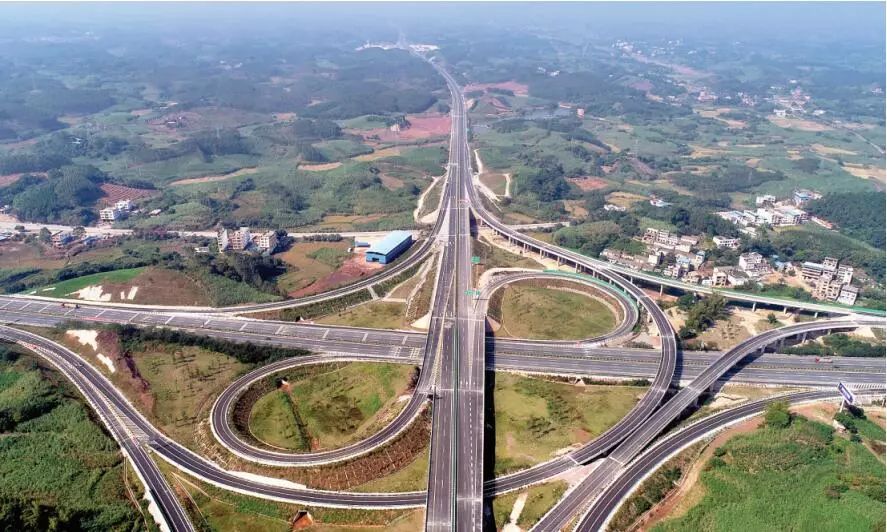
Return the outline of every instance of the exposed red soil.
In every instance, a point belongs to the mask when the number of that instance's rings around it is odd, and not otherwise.
[[[148,413],[153,411],[155,399],[151,392],[149,383],[143,378],[130,354],[122,351],[116,333],[109,330],[101,330],[97,337],[98,351],[112,360],[118,371],[115,381],[132,390],[138,401]],[[125,371],[119,371],[125,367]]]
[[[406,115],[410,126],[401,128],[398,134],[388,128],[376,128],[368,130],[347,130],[348,133],[360,135],[365,139],[370,139],[382,142],[407,141],[418,140],[448,135],[450,130],[450,118],[448,114],[430,113],[419,115]]]
[[[760,417],[755,417],[740,423],[721,432],[707,445],[693,462],[689,470],[684,472],[677,488],[673,490],[661,501],[643,516],[635,525],[634,530],[643,531],[650,530],[659,522],[669,517],[689,493],[696,484],[702,470],[717,448],[721,446],[734,437],[755,431],[760,425]]]
[[[141,199],[151,197],[159,194],[157,190],[142,189],[120,185],[106,183],[99,186],[105,195],[99,201],[104,205],[114,205],[117,201],[128,200],[135,201]]]
[[[353,257],[348,259],[342,266],[333,272],[308,286],[289,293],[290,297],[299,297],[311,295],[330,290],[350,283],[372,274],[384,268],[383,265],[376,263],[367,263],[363,254],[358,254]]]
[[[608,183],[600,178],[596,177],[582,176],[584,177],[570,178],[567,180],[578,186],[583,192],[596,190],[607,187]]]
[[[528,96],[528,85],[514,81],[508,81],[506,82],[478,84],[470,84],[465,86],[463,90],[465,93],[477,91],[486,91],[491,88],[494,88],[512,91],[516,96]]]
[[[19,180],[22,176],[28,174],[41,177],[45,177],[47,173],[43,172],[26,172],[22,173],[17,173],[2,175],[0,175],[0,187],[4,187],[12,184]]]

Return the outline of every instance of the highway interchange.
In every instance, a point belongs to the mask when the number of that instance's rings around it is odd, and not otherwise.
[[[0,297],[0,322],[46,327],[70,320],[171,327],[222,338],[308,349],[318,354],[281,361],[240,378],[220,395],[210,417],[214,436],[233,453],[255,462],[287,466],[317,465],[347,460],[377,449],[403,431],[430,403],[433,415],[428,492],[394,493],[332,492],[277,485],[227,471],[168,438],[148,420],[97,370],[68,348],[35,334],[0,325],[0,337],[17,342],[50,361],[76,385],[128,456],[171,530],[191,530],[192,524],[146,450],[182,470],[209,483],[237,492],[291,503],[350,508],[393,508],[426,506],[426,530],[479,530],[484,527],[483,497],[545,481],[578,465],[598,461],[592,473],[571,489],[537,526],[537,530],[559,530],[584,511],[579,529],[598,530],[638,480],[677,448],[763,408],[768,399],[728,410],[655,440],[677,417],[722,379],[769,384],[802,385],[833,388],[838,379],[883,393],[884,361],[852,360],[824,364],[788,356],[762,353],[764,349],[786,337],[824,331],[884,326],[883,319],[858,315],[801,323],[755,336],[722,353],[695,354],[679,353],[671,326],[654,300],[629,279],[660,282],[531,238],[500,222],[489,212],[473,186],[465,104],[460,88],[450,73],[433,63],[446,81],[452,96],[452,123],[448,169],[441,200],[441,213],[429,236],[410,255],[378,275],[344,288],[302,300],[220,309],[85,304],[76,309],[49,298]],[[422,368],[414,393],[398,418],[367,439],[333,451],[298,454],[261,449],[241,440],[229,427],[231,405],[252,381],[290,366],[340,360],[383,360],[416,364]],[[599,437],[565,455],[523,471],[484,482],[484,373],[489,368],[562,375],[647,378],[652,382],[643,397],[625,417]],[[494,341],[485,337],[486,304],[492,291],[522,276],[502,277],[475,296],[470,260],[472,213],[477,223],[486,225],[507,240],[619,288],[610,292],[623,304],[625,319],[611,336],[579,342]],[[314,302],[361,290],[402,273],[436,251],[441,257],[432,302],[428,334],[255,320],[235,316]],[[644,308],[662,340],[659,352],[602,346],[631,329],[637,317],[634,302]],[[834,314],[851,314],[847,309],[740,294],[732,299]],[[834,398],[834,390],[793,393],[792,402]],[[679,383],[689,383],[663,402]],[[622,291],[635,301],[619,299]]]

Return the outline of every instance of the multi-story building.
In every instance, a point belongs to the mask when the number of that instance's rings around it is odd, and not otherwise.
[[[755,206],[760,207],[774,204],[776,201],[776,197],[773,195],[764,195],[760,196],[757,196],[755,200]]]
[[[766,260],[761,254],[753,252],[748,252],[740,255],[738,263],[739,269],[751,276],[759,276],[770,272],[769,265]]]
[[[276,248],[278,243],[278,239],[276,231],[267,231],[267,232],[257,235],[255,241],[256,246],[259,250],[273,252]]]
[[[729,281],[728,276],[728,268],[720,268],[716,267],[713,270],[710,280],[711,281],[710,286],[715,287],[724,287],[728,286]]]
[[[58,248],[64,248],[74,237],[72,233],[68,231],[58,231],[50,235],[50,241],[53,247]]]
[[[118,212],[115,208],[111,207],[107,207],[100,210],[99,212],[100,220],[104,222],[111,222],[115,221],[118,217]]]
[[[678,245],[680,239],[677,235],[665,230],[658,230],[654,228],[647,228],[643,237],[642,241],[649,244],[665,247],[673,248]]]
[[[836,300],[840,294],[843,284],[833,278],[832,274],[827,273],[821,276],[816,282],[813,294],[815,299],[830,300]]]
[[[719,236],[714,236],[713,241],[717,248],[721,248],[732,249],[734,250],[739,248],[741,244],[740,238],[727,237]]]
[[[850,306],[854,305],[858,297],[859,290],[858,287],[846,284],[841,289],[837,299],[838,303]]]
[[[252,242],[252,238],[248,227],[242,227],[237,230],[229,230],[224,228],[220,228],[217,234],[218,249],[221,252],[231,249],[235,251],[242,251],[248,248]]]
[[[798,189],[793,192],[793,196],[792,200],[796,206],[802,206],[812,200],[820,199],[822,195],[816,192],[810,190],[804,189]]]
[[[248,227],[240,227],[240,229],[229,232],[229,243],[232,249],[236,251],[241,251],[247,249],[251,244],[251,235]]]
[[[825,271],[825,269],[821,263],[809,262],[803,262],[801,268],[801,274],[803,281],[804,281],[810,284],[814,283],[822,276]]]
[[[851,283],[853,277],[853,273],[854,269],[850,266],[842,265],[837,267],[836,274],[836,278],[841,282],[845,284]]]
[[[119,219],[126,217],[132,208],[131,200],[119,200],[112,206],[104,208],[99,211],[100,220],[104,222],[113,222]]]

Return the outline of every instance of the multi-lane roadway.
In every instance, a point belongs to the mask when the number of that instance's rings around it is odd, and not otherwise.
[[[816,331],[852,329],[860,327],[884,327],[883,321],[877,318],[846,318],[803,323],[771,330],[742,342],[722,355],[660,408],[640,427],[621,441],[596,467],[593,472],[567,494],[537,525],[537,530],[561,530],[583,506],[588,504],[608,486],[628,464],[672,422],[698,399],[700,395],[708,391],[723,374],[745,356],[758,351],[783,338]]]
[[[221,309],[103,305],[61,306],[58,302],[12,297],[0,297],[0,320],[49,325],[68,319],[173,327],[224,338],[305,348],[335,354],[304,357],[300,364],[348,358],[405,361],[423,366],[415,393],[396,420],[368,439],[341,449],[298,456],[251,446],[227,432],[231,404],[256,375],[277,369],[272,366],[240,379],[221,396],[212,415],[213,432],[237,455],[275,465],[315,465],[352,458],[382,446],[407,426],[431,399],[433,414],[428,491],[424,493],[379,494],[331,492],[276,485],[236,475],[195,454],[161,434],[98,371],[66,348],[33,334],[0,326],[3,335],[28,347],[58,366],[79,387],[136,465],[150,491],[165,510],[172,529],[189,529],[190,523],[146,453],[147,448],[175,466],[206,481],[238,492],[289,502],[341,507],[392,508],[426,504],[427,530],[480,530],[483,525],[483,496],[543,481],[571,468],[605,456],[593,473],[568,494],[539,524],[540,530],[556,530],[598,495],[637,469],[636,458],[682,411],[745,358],[784,336],[831,327],[884,326],[881,320],[856,317],[792,326],[757,336],[722,354],[679,357],[671,325],[654,300],[622,275],[662,285],[670,281],[613,266],[531,238],[498,221],[484,206],[473,186],[464,99],[454,77],[436,64],[452,95],[452,123],[448,169],[441,200],[441,213],[430,235],[410,255],[381,274],[337,290],[299,300]],[[472,286],[470,213],[509,241],[591,274],[629,294],[646,310],[661,338],[661,351],[602,350],[586,341],[572,345],[564,342],[484,341],[485,298]],[[483,483],[484,371],[487,366],[561,374],[649,377],[652,383],[638,404],[620,422],[595,440],[564,456],[509,476]],[[223,316],[284,308],[338,297],[400,274],[426,258],[436,245],[443,248],[432,301],[429,334],[292,324]],[[776,356],[764,356],[734,374],[786,383],[800,383],[792,364],[814,368],[810,381],[820,383],[835,375],[856,374],[854,364],[843,364],[827,376],[820,366]],[[849,309],[730,293],[729,298],[848,315]],[[682,381],[693,380],[660,408],[669,390]],[[683,289],[701,291],[701,287],[679,286]]]

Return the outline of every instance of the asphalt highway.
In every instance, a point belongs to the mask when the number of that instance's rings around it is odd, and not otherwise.
[[[464,102],[456,91],[451,91],[452,100],[451,115],[452,122],[447,180],[453,193],[447,200],[445,214],[447,221],[446,246],[441,262],[440,278],[447,278],[446,288],[448,297],[444,307],[432,306],[432,324],[429,336],[440,336],[442,340],[438,381],[433,393],[433,415],[425,528],[430,531],[459,530],[481,530],[483,518],[482,478],[483,470],[483,417],[484,347],[482,323],[479,344],[470,309],[471,269],[471,235],[466,189],[470,180],[470,160],[467,146]],[[436,290],[441,291],[443,283],[439,283]]]
[[[582,482],[574,488],[537,523],[535,530],[548,531],[561,530],[583,507],[596,498],[643,449],[685,410],[693,405],[701,394],[709,390],[724,373],[747,355],[762,350],[768,345],[783,338],[820,330],[856,328],[862,326],[885,327],[882,319],[860,317],[856,319],[837,319],[803,323],[771,330],[742,342],[724,354],[708,367],[660,408],[641,426],[612,450]]]
[[[228,340],[311,350],[320,353],[349,353],[359,355],[414,358],[421,365],[423,333],[319,326],[303,324],[282,324],[233,318],[212,318],[204,328],[187,319],[182,328],[191,332]],[[547,374],[623,378],[652,378],[656,373],[661,356],[658,352],[648,349],[594,347],[577,342],[545,342],[498,339],[487,337],[487,367]],[[767,353],[753,358],[726,373],[724,378],[736,382],[778,385],[833,385],[835,380],[854,383],[872,383],[884,381],[885,359],[835,357],[828,361],[810,357]],[[23,312],[0,309],[0,322],[51,328],[65,320],[63,313],[83,311],[81,315],[66,317],[86,321],[145,323],[157,323],[161,325],[169,319],[169,315],[140,313],[133,320],[130,311],[116,311],[109,316],[108,312],[96,320],[94,309],[64,309],[54,304],[25,302],[14,300],[11,304],[31,307]],[[721,353],[714,352],[681,352],[676,374],[683,381],[692,379]],[[180,327],[177,315],[169,322],[168,327]],[[118,312],[123,314],[118,321],[111,318]],[[0,297],[0,307],[8,303]]]

